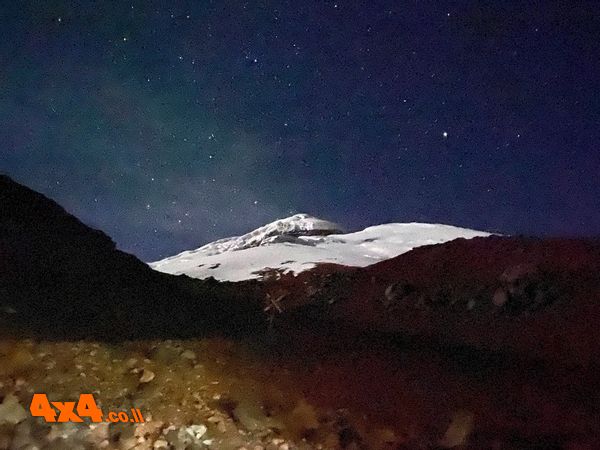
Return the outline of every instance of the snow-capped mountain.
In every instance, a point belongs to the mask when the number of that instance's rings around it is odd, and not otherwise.
[[[203,246],[196,250],[189,252],[193,254],[200,253],[206,256],[214,255],[230,251],[236,251],[281,242],[293,242],[304,236],[325,235],[342,232],[341,228],[333,223],[304,214],[297,214],[293,216],[273,222],[241,236],[221,239]]]
[[[150,264],[155,270],[173,274],[182,274],[201,279],[211,277],[225,281],[238,281],[255,278],[260,278],[270,271],[298,273],[312,268],[321,263],[331,263],[349,266],[367,266],[399,255],[419,246],[442,243],[458,238],[470,238],[489,235],[489,233],[446,225],[418,223],[395,223],[373,226],[357,232],[343,234],[338,225],[306,214],[299,214],[273,222],[241,236],[222,239],[193,250],[184,252]]]

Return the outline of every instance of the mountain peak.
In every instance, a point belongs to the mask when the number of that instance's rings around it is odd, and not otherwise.
[[[261,278],[263,273],[271,271],[300,273],[323,263],[351,266],[365,266],[397,256],[419,246],[436,244],[462,237],[488,236],[488,233],[439,224],[405,223],[395,223],[372,226],[360,231],[346,234],[334,223],[305,214],[298,214],[269,223],[241,236],[227,238],[216,241],[194,250],[189,251],[149,264],[156,270],[173,274],[184,274],[197,278],[215,277],[220,280],[237,281],[254,278]]]
[[[229,237],[212,242],[192,251],[184,252],[180,255],[187,254],[194,254],[199,253],[205,256],[210,256],[233,251],[237,251],[260,246],[271,244],[278,242],[287,242],[294,241],[301,236],[325,236],[331,234],[344,232],[337,224],[303,213],[299,213],[286,218],[279,219],[240,236]]]

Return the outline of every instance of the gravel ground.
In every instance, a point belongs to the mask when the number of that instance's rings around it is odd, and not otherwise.
[[[0,339],[0,449],[213,449],[222,450],[385,449],[494,448],[498,449],[561,448],[572,450],[594,448],[600,438],[597,390],[582,390],[568,374],[562,379],[537,367],[493,363],[475,364],[455,355],[453,359],[421,348],[390,350],[389,343],[341,341],[328,347],[331,336],[304,342],[295,335],[294,343],[276,340],[277,345],[264,341],[242,342],[217,338],[126,342],[115,344],[85,341],[65,342],[34,341],[30,339]],[[30,415],[29,406],[34,393],[45,393],[51,401],[76,401],[81,393],[92,393],[103,412],[141,410],[145,423],[92,422],[51,424]]]
[[[300,391],[290,388],[294,382],[283,368],[274,375],[274,367],[266,366],[249,347],[240,352],[234,342],[220,339],[177,341],[133,342],[116,345],[94,342],[37,342],[27,340],[4,340],[0,342],[0,449],[88,449],[93,448],[116,449],[213,449],[284,450],[341,447],[340,432],[347,428],[348,418],[346,412],[314,408],[304,399]],[[42,418],[32,417],[28,409],[34,393],[45,393],[51,401],[76,401],[80,393],[93,393],[102,411],[129,411],[133,407],[138,408],[146,419],[145,423],[91,423],[89,419],[82,423],[47,424]],[[393,432],[383,429],[379,440],[394,439]],[[349,435],[342,444],[357,446]]]

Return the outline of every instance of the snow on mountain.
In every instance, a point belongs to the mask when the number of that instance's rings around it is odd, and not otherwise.
[[[193,254],[200,253],[206,256],[219,254],[230,251],[236,251],[282,241],[287,239],[292,241],[296,237],[314,235],[325,235],[343,231],[336,224],[304,214],[297,214],[293,216],[273,222],[241,236],[221,239],[206,245],[190,252],[183,252]]]
[[[262,277],[267,272],[273,270],[285,273],[290,271],[297,273],[310,269],[321,263],[331,263],[350,266],[367,266],[399,255],[419,246],[442,243],[458,238],[470,238],[489,235],[489,233],[446,225],[418,223],[393,223],[369,227],[361,231],[343,234],[336,224],[304,214],[298,214],[291,217],[275,221],[244,235],[219,240],[194,250],[184,252],[150,264],[155,270],[173,274],[182,274],[201,279],[211,277],[225,281],[238,281]]]

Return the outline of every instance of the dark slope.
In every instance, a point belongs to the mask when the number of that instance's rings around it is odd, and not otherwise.
[[[94,337],[108,339],[161,336],[183,336],[215,331],[237,332],[251,324],[259,311],[255,288],[250,282],[241,289],[228,284],[172,276],[156,272],[133,256],[116,249],[114,242],[102,232],[89,228],[48,198],[17,183],[5,176],[0,176],[0,309],[0,325],[4,331],[10,330],[47,337]]]
[[[286,276],[269,286],[270,296],[277,299],[279,307],[290,314],[305,316],[310,312],[316,317],[326,317],[331,323],[344,324],[363,330],[379,331],[417,337],[421,341],[436,341],[451,345],[469,346],[485,351],[508,353],[570,365],[598,365],[600,357],[600,243],[596,240],[566,239],[542,239],[518,237],[490,237],[468,240],[460,239],[440,245],[421,247],[395,258],[361,269],[340,270],[334,266],[323,266],[295,277]],[[280,315],[284,321],[286,313]]]

